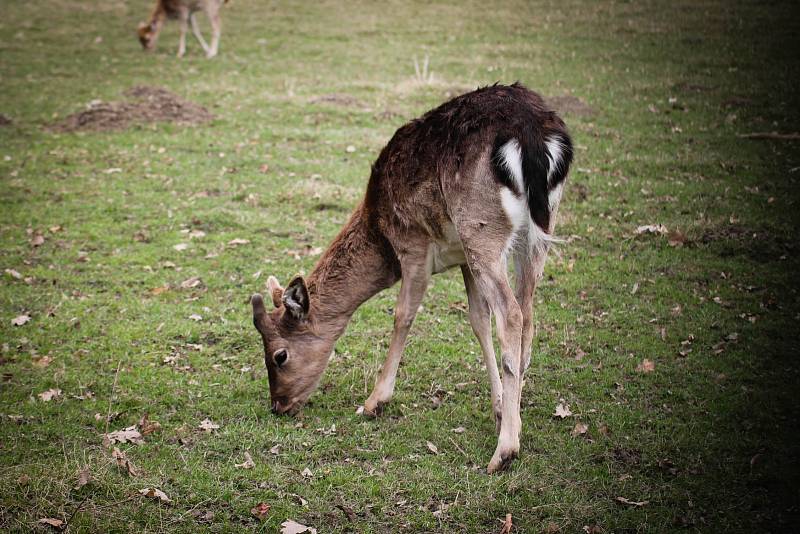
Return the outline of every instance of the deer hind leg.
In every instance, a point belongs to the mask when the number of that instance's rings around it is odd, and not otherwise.
[[[504,469],[516,458],[519,452],[519,437],[521,429],[520,404],[521,367],[522,313],[509,283],[505,255],[508,239],[497,239],[498,235],[488,238],[485,232],[470,232],[466,227],[459,229],[470,272],[480,293],[487,302],[495,318],[496,331],[501,352],[502,374],[502,399],[500,431],[496,449],[486,471],[491,473]],[[511,237],[512,229],[507,238]]]
[[[188,10],[184,9],[179,12],[180,35],[179,42],[179,46],[177,54],[177,58],[181,58],[185,55],[186,49],[186,34],[188,27],[188,21],[189,15]]]
[[[542,275],[546,257],[546,252],[540,251],[534,251],[532,256],[525,250],[519,250],[514,253],[514,260],[516,276],[515,287],[516,299],[522,314],[521,360],[522,368],[521,375],[522,379],[531,362],[531,353],[534,334],[533,309],[533,300],[536,286]],[[521,380],[520,396],[525,381]]]
[[[382,412],[383,406],[390,401],[394,390],[396,375],[403,352],[406,338],[425,293],[430,277],[430,268],[426,246],[423,253],[414,257],[406,257],[401,260],[401,270],[402,274],[401,285],[395,310],[394,328],[387,357],[383,365],[373,391],[366,401],[364,407],[364,413],[369,416],[377,416]]]
[[[196,13],[194,11],[190,16],[190,20],[193,34],[198,41],[201,46],[206,54],[210,51],[208,45],[204,39],[200,30],[196,17]]]
[[[479,342],[482,352],[484,361],[489,377],[491,389],[491,400],[496,426],[496,433],[500,432],[502,417],[502,399],[503,387],[501,382],[492,338],[491,319],[491,311],[487,301],[480,292],[468,266],[461,267],[467,294],[469,306],[469,318],[470,324]]]

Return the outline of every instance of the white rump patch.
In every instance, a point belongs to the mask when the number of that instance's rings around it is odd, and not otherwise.
[[[516,187],[522,194],[518,195],[504,186],[500,192],[501,204],[506,215],[512,226],[512,233],[509,239],[504,252],[504,257],[519,243],[527,242],[529,254],[546,252],[550,243],[560,242],[561,240],[548,234],[535,223],[530,216],[522,170],[522,157],[521,148],[517,139],[511,139],[501,147],[499,151],[503,159],[502,163],[512,176]],[[563,145],[558,137],[554,137],[546,141],[547,151],[550,167],[548,174],[548,182],[556,166],[561,161]],[[560,200],[564,184],[560,184],[549,193],[548,199],[551,211],[557,206]],[[527,235],[527,239],[519,239]]]
[[[548,182],[551,180],[552,176],[562,159],[563,147],[561,140],[558,136],[554,136],[545,141],[549,163],[548,178]]]

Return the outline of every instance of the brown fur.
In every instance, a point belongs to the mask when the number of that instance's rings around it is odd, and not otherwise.
[[[179,21],[181,28],[178,57],[182,57],[185,53],[185,36],[188,25],[191,21],[193,33],[209,58],[213,57],[217,54],[219,40],[221,32],[221,22],[219,11],[222,4],[229,0],[157,0],[148,22],[139,24],[137,32],[141,44],[145,50],[153,50],[156,44],[164,23],[165,19],[175,19]],[[208,17],[212,27],[212,41],[210,47],[203,39],[196,21],[194,14],[199,11],[204,11]]]
[[[306,279],[295,278],[284,291],[272,276],[268,285],[276,308],[267,314],[261,295],[253,296],[254,323],[263,338],[273,409],[277,413],[295,413],[315,389],[337,338],[342,334],[354,311],[373,295],[401,280],[389,355],[364,409],[368,415],[378,415],[391,397],[405,340],[432,274],[458,264],[462,269],[470,303],[470,322],[481,345],[490,378],[493,407],[500,437],[488,471],[502,469],[518,454],[521,423],[519,412],[522,376],[530,360],[533,327],[531,319],[534,288],[542,273],[548,242],[534,242],[552,234],[561,188],[572,158],[571,143],[563,123],[535,93],[516,85],[487,87],[458,97],[399,129],[375,162],[365,198]],[[503,145],[510,140],[518,144],[524,183],[524,192],[503,158]],[[504,203],[509,194],[530,209],[530,227],[513,220]],[[502,365],[502,383],[491,340],[490,314],[495,314]],[[510,288],[506,271],[506,257],[511,257],[517,267],[516,295]],[[555,139],[561,144],[561,157],[554,156],[549,144]],[[273,358],[285,349],[289,358],[279,366]]]

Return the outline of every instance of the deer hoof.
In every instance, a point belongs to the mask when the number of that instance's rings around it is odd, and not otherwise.
[[[388,403],[380,401],[373,403],[368,400],[365,404],[363,414],[364,415],[369,418],[374,418],[378,417],[382,415],[384,410],[384,406]]]
[[[513,461],[518,455],[518,450],[512,450],[505,451],[496,451],[491,460],[487,468],[487,473],[490,474],[496,473],[507,469]]]

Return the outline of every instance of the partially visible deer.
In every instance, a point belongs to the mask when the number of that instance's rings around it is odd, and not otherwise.
[[[520,400],[523,375],[530,362],[533,333],[532,310],[534,290],[543,270],[567,173],[572,159],[572,144],[564,123],[537,94],[518,84],[490,86],[455,98],[400,128],[375,161],[364,199],[306,279],[296,276],[284,290],[273,276],[267,280],[274,309],[268,313],[261,294],[251,296],[255,325],[263,339],[273,412],[295,414],[317,386],[333,348],[358,306],[375,294],[401,280],[388,356],[363,410],[368,415],[377,416],[391,399],[405,341],[431,276],[456,265],[461,267],[469,303],[469,320],[480,345],[491,385],[491,398],[499,439],[487,470],[491,473],[504,468],[518,455],[521,425]],[[490,330],[493,313],[501,352],[502,382]],[[516,271],[514,292],[509,284],[507,261],[512,260]]]
[[[140,42],[145,50],[152,50],[155,46],[164,22],[166,18],[177,19],[180,23],[180,38],[177,56],[183,57],[186,50],[186,32],[190,22],[194,34],[209,59],[217,56],[221,30],[220,9],[223,3],[227,4],[228,0],[156,0],[156,4],[148,22],[140,24],[137,31]],[[195,16],[197,11],[204,11],[208,17],[212,28],[212,38],[210,47],[205,41],[201,33]]]

